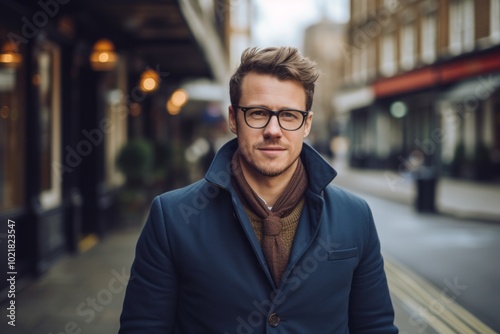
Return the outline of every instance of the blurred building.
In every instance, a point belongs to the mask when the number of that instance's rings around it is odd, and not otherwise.
[[[330,155],[330,138],[339,134],[339,121],[336,119],[335,106],[331,103],[342,81],[342,61],[343,53],[337,46],[345,44],[345,25],[333,22],[324,15],[320,21],[306,29],[304,36],[304,54],[316,62],[320,71],[320,75],[315,90],[313,110],[314,111],[313,124],[313,130],[309,137],[315,147],[323,154]]]
[[[230,15],[228,19],[230,32],[226,35],[229,39],[227,53],[229,61],[230,73],[232,74],[239,64],[241,55],[244,49],[251,46],[252,34],[252,30],[251,28],[254,17],[254,0],[233,0]]]
[[[230,1],[196,0],[131,1],[59,0],[25,1],[1,0],[0,5],[0,218],[0,264],[7,269],[7,222],[12,220],[16,235],[15,264],[18,287],[22,286],[23,279],[39,275],[49,268],[63,253],[83,251],[120,224],[117,208],[117,195],[124,184],[124,177],[117,171],[116,158],[121,148],[133,137],[182,148],[191,137],[194,127],[203,122],[203,107],[194,107],[182,87],[185,82],[201,78],[219,85],[227,78],[228,21],[233,5]],[[0,291],[7,287],[6,269],[0,273]],[[181,179],[174,173],[182,171],[172,169],[170,179]],[[172,159],[163,163],[170,165],[175,163]]]
[[[351,16],[346,43],[341,45],[343,52],[343,84],[340,92],[333,102],[340,114],[348,116],[347,130],[343,133],[350,139],[349,161],[352,167],[390,169],[406,175],[425,169],[439,175],[475,180],[500,180],[500,57],[500,0],[351,0]]]

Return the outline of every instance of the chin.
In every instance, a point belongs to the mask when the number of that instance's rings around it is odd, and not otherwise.
[[[275,177],[280,175],[287,171],[291,166],[292,165],[286,166],[273,166],[269,164],[263,164],[259,166],[255,166],[256,170],[261,174],[268,177]]]
[[[267,177],[275,177],[280,175],[283,174],[284,171],[282,170],[272,170],[266,169],[268,170],[259,170],[260,174]]]

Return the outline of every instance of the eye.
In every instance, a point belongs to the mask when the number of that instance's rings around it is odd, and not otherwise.
[[[250,108],[252,109],[248,109],[247,114],[248,114],[247,116],[254,118],[267,118],[269,114],[267,110],[263,109],[255,108]]]
[[[285,120],[294,120],[299,119],[299,113],[294,111],[286,111],[286,110],[281,112],[280,117],[281,118]]]

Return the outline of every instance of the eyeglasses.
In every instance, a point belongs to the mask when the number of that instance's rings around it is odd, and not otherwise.
[[[276,116],[279,124],[282,129],[289,131],[296,131],[303,126],[305,119],[309,112],[295,109],[285,109],[277,111],[274,111],[262,106],[249,107],[233,106],[235,108],[240,109],[243,111],[246,124],[250,127],[256,129],[261,129],[266,127],[270,121],[272,116]]]

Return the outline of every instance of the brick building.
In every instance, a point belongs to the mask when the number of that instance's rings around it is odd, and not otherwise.
[[[333,101],[339,115],[347,115],[343,133],[350,140],[349,161],[352,167],[396,170],[402,175],[411,175],[424,169],[437,175],[476,180],[500,180],[500,74],[500,0],[351,0],[351,15],[346,42],[343,46],[343,81],[341,91]]]

